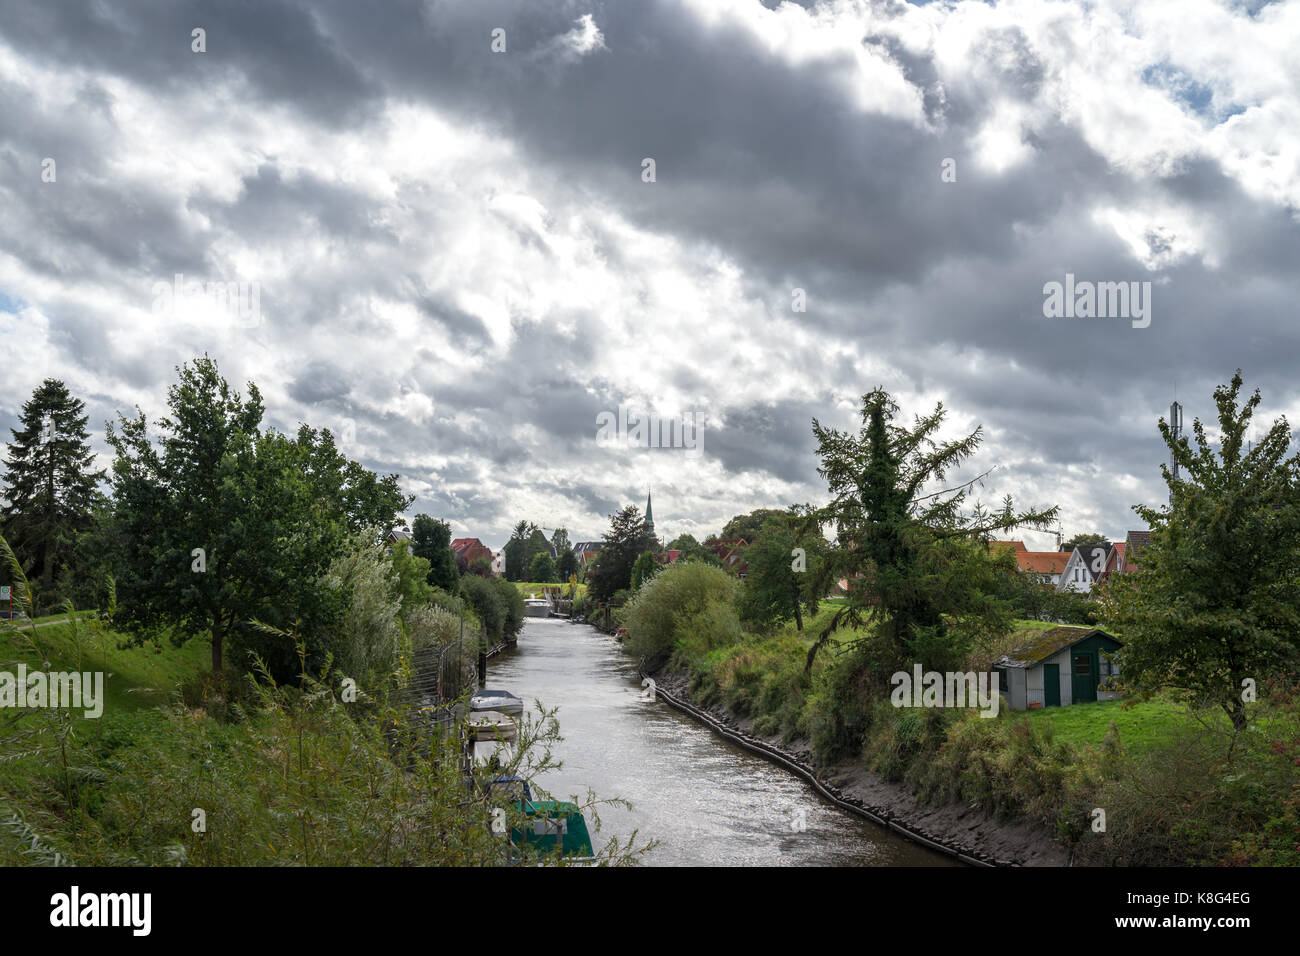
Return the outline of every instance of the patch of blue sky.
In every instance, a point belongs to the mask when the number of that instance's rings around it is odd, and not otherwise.
[[[1238,103],[1228,102],[1216,95],[1213,87],[1194,79],[1191,75],[1167,62],[1163,62],[1146,68],[1142,74],[1142,80],[1146,85],[1162,90],[1177,102],[1202,118],[1217,125],[1236,115],[1245,111],[1246,107]]]

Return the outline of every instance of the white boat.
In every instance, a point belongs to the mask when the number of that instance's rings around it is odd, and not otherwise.
[[[530,617],[549,617],[551,613],[551,609],[550,602],[544,598],[538,598],[535,596],[531,596],[525,600],[525,616]]]
[[[514,720],[506,714],[498,711],[479,711],[470,714],[468,723],[472,760],[476,766],[486,766],[494,763],[498,766],[507,766],[514,757],[519,729]]]

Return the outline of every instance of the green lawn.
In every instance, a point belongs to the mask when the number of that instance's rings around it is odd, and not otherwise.
[[[1058,740],[1081,745],[1096,745],[1102,742],[1112,722],[1117,727],[1121,744],[1129,749],[1142,749],[1163,739],[1173,730],[1187,721],[1186,711],[1178,705],[1157,698],[1147,701],[1101,701],[1013,713],[1012,719],[1051,724]]]
[[[562,586],[562,595],[567,598],[569,591],[568,583],[561,585],[557,582],[545,583],[514,582],[517,588],[525,598],[534,594],[539,597],[543,594],[544,587]],[[576,596],[581,597],[586,594],[587,585],[579,582],[576,586]]]
[[[110,631],[104,639],[96,639],[88,626],[81,624],[78,636],[70,623],[24,630],[21,634],[10,628],[0,627],[0,669],[12,671],[19,662],[29,667],[59,671],[103,671],[105,675],[105,710],[131,710],[165,703],[182,680],[210,667],[210,643],[196,638],[179,649],[168,643],[162,645],[148,644],[138,647],[126,646],[126,637]]]

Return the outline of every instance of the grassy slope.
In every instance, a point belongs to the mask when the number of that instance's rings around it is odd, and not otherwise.
[[[210,648],[206,641],[192,640],[179,649],[166,642],[162,647],[151,643],[138,647],[127,646],[124,635],[110,632],[104,641],[94,640],[88,627],[81,627],[78,636],[70,623],[23,630],[22,634],[0,629],[0,669],[12,670],[20,661],[29,667],[61,671],[105,671],[105,713],[136,709],[164,703],[182,680],[210,666]]]

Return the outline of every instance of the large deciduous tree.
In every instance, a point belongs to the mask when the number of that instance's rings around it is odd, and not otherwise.
[[[450,550],[451,530],[448,522],[433,518],[425,514],[420,514],[415,517],[412,527],[412,554],[429,561],[428,583],[451,593],[455,593],[459,579],[454,553]]]
[[[1137,690],[1177,689],[1194,703],[1222,707],[1238,732],[1248,724],[1246,681],[1259,682],[1297,666],[1300,646],[1300,453],[1287,457],[1291,432],[1285,417],[1275,421],[1263,438],[1247,449],[1247,431],[1260,398],[1258,390],[1240,406],[1241,371],[1214,392],[1219,424],[1217,453],[1199,418],[1193,424],[1194,447],[1186,436],[1175,439],[1166,420],[1159,421],[1159,431],[1183,474],[1176,480],[1166,465],[1161,468],[1173,500],[1162,508],[1134,507],[1151,529],[1150,544],[1141,552],[1136,571],[1108,581],[1101,600],[1101,617],[1125,642],[1117,657],[1125,684]]]
[[[820,589],[819,572],[826,555],[827,544],[815,522],[805,520],[811,509],[803,508],[768,516],[764,521],[754,541],[745,549],[744,556],[748,569],[741,592],[740,607],[743,619],[768,624],[794,617],[797,630],[802,631],[804,611],[813,616],[817,610]]]
[[[847,579],[850,592],[808,653],[807,666],[839,627],[871,624],[895,666],[921,664],[928,669],[949,670],[961,663],[972,646],[1005,633],[1011,622],[1007,604],[991,596],[997,569],[986,542],[991,534],[1021,527],[1044,529],[1054,522],[1057,509],[1016,511],[1009,496],[1000,510],[990,513],[978,504],[968,506],[971,489],[984,475],[945,489],[948,473],[972,456],[982,442],[982,428],[951,442],[936,438],[947,413],[942,404],[907,428],[896,423],[899,407],[886,391],[877,388],[862,398],[860,433],[855,436],[812,423],[821,462],[819,473],[827,480],[832,501],[809,516],[810,522],[837,527],[839,545],[827,554],[814,581],[822,594],[836,581]]]
[[[139,636],[167,628],[178,643],[204,633],[211,634],[213,670],[221,670],[226,642],[233,639],[242,651],[257,651],[277,674],[291,673],[296,664],[293,648],[250,623],[254,618],[276,628],[293,627],[322,648],[322,632],[339,614],[344,597],[320,583],[331,562],[343,549],[348,535],[364,528],[391,528],[411,499],[402,494],[393,475],[381,478],[339,455],[330,434],[302,426],[296,438],[260,429],[263,407],[259,391],[250,382],[247,399],[233,391],[207,356],[179,368],[179,381],[168,390],[169,415],[156,422],[162,435],[152,442],[143,411],[110,427],[108,438],[116,453],[113,469],[113,500],[122,553],[118,587],[120,624]]]
[[[83,402],[71,395],[63,382],[47,378],[35,391],[20,411],[20,428],[10,430],[14,440],[7,445],[3,497],[8,500],[3,509],[5,533],[26,572],[39,576],[42,595],[50,590],[57,572],[71,559],[77,536],[91,529],[99,495],[98,486],[105,473],[91,468],[94,456],[89,446]]]

